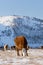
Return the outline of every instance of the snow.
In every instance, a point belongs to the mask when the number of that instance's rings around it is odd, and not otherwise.
[[[43,65],[43,50],[41,49],[29,49],[28,52],[28,56],[16,56],[16,51],[14,50],[8,50],[4,51],[0,50],[0,65]]]

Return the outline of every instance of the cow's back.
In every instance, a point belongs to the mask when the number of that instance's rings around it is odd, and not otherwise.
[[[27,41],[25,37],[23,36],[18,36],[14,39],[16,47],[16,48],[20,49],[25,48],[26,50],[27,46]]]

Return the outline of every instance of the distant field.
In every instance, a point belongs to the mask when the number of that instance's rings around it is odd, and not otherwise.
[[[43,49],[29,49],[28,52],[28,56],[16,56],[16,51],[14,50],[8,50],[4,51],[0,50],[0,65],[43,65]]]

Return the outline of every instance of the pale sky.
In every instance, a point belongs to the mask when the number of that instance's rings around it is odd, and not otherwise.
[[[28,16],[33,17],[42,18],[43,20],[43,0],[0,0],[0,16],[6,16],[13,15],[17,15]]]

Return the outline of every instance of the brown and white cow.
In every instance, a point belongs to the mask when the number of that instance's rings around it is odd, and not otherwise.
[[[11,46],[11,49],[14,50],[15,50],[15,46]]]
[[[23,36],[17,36],[14,40],[16,47],[17,55],[20,55],[19,52],[20,49],[22,51],[22,55],[27,55],[27,41],[25,37]]]
[[[8,49],[8,45],[6,43],[4,46],[4,51]]]

